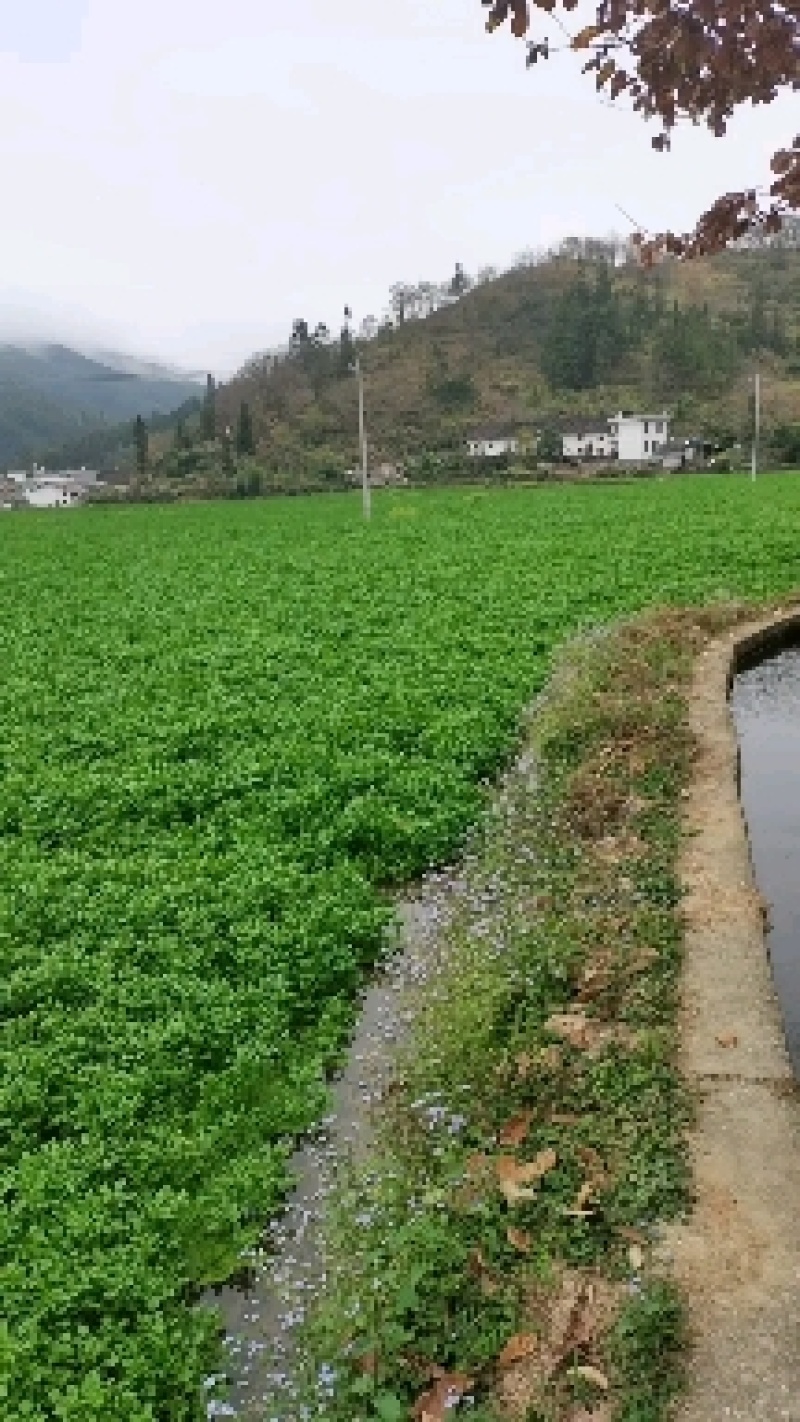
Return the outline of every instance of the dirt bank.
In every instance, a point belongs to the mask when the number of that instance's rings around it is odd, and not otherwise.
[[[682,1070],[695,1089],[699,1109],[691,1143],[697,1204],[689,1223],[667,1230],[664,1253],[686,1293],[695,1337],[688,1391],[675,1415],[679,1422],[715,1422],[719,1419],[800,1419],[800,1098],[787,1054],[765,946],[765,906],[754,881],[744,816],[738,794],[738,747],[726,696],[736,670],[800,631],[800,612],[795,610],[714,638],[698,657],[691,690],[690,723],[698,748],[685,813],[685,842],[679,873],[685,893],[685,962],[681,1033]]]

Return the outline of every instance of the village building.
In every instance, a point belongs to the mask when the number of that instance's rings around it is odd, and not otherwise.
[[[618,446],[617,437],[611,427],[609,419],[602,417],[561,421],[557,427],[557,432],[561,435],[563,457],[569,459],[617,458]]]
[[[467,439],[467,446],[469,457],[491,458],[529,452],[535,448],[537,438],[529,424],[501,425],[490,425],[474,430]]]
[[[24,489],[24,498],[31,507],[45,508],[50,507],[72,507],[82,502],[85,495],[84,488],[67,479],[60,479],[54,476],[47,476],[47,478],[35,481],[30,488]]]
[[[617,443],[617,456],[621,462],[633,462],[637,463],[656,461],[663,447],[667,444],[669,437],[669,417],[666,412],[655,415],[642,415],[620,411],[608,421]]]
[[[557,427],[562,438],[563,456],[567,459],[614,459],[624,463],[636,464],[656,462],[669,442],[669,417],[666,412],[654,415],[620,411],[611,417],[599,416],[563,421]]]
[[[25,470],[10,470],[1,483],[5,492],[4,507],[28,506],[41,508],[54,507],[72,507],[82,502],[87,491],[102,485],[97,472],[83,467],[79,470],[66,470],[50,473],[34,464],[32,472]]]

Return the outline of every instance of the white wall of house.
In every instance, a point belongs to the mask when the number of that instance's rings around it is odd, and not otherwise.
[[[609,430],[600,429],[582,434],[568,433],[562,436],[562,449],[564,457],[568,458],[597,457],[612,457],[616,455],[617,449],[617,443],[615,435]]]
[[[514,437],[497,436],[488,438],[468,440],[469,455],[473,457],[493,457],[509,453],[517,453],[520,442]]]
[[[610,424],[617,434],[619,460],[624,461],[648,461],[658,459],[660,450],[669,440],[669,419],[665,412],[659,415],[623,415],[621,412],[611,419]]]
[[[25,497],[29,505],[42,508],[49,507],[71,507],[81,502],[81,490],[49,480],[24,491]]]

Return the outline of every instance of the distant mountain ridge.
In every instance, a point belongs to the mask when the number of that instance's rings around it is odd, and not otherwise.
[[[143,415],[146,419],[171,412],[201,394],[198,380],[188,373],[113,351],[98,351],[90,355],[63,344],[39,341],[0,343],[0,466],[31,461],[45,447],[61,444],[84,434]]]

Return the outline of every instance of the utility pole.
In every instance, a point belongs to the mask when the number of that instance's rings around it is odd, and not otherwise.
[[[361,460],[363,513],[366,520],[371,519],[371,494],[368,473],[367,439],[365,424],[364,391],[363,374],[357,350],[355,354],[354,367],[358,389],[359,433]],[[352,313],[350,307],[345,307],[345,324],[352,319]]]
[[[365,519],[369,520],[371,516],[371,494],[368,475],[367,446],[367,440],[365,428],[364,393],[363,375],[358,355],[355,357],[355,371],[358,384],[359,416],[359,434],[361,454],[362,474],[362,487],[363,509]]]
[[[757,473],[760,431],[760,373],[754,374],[754,424],[752,450],[751,479],[755,483]]]

